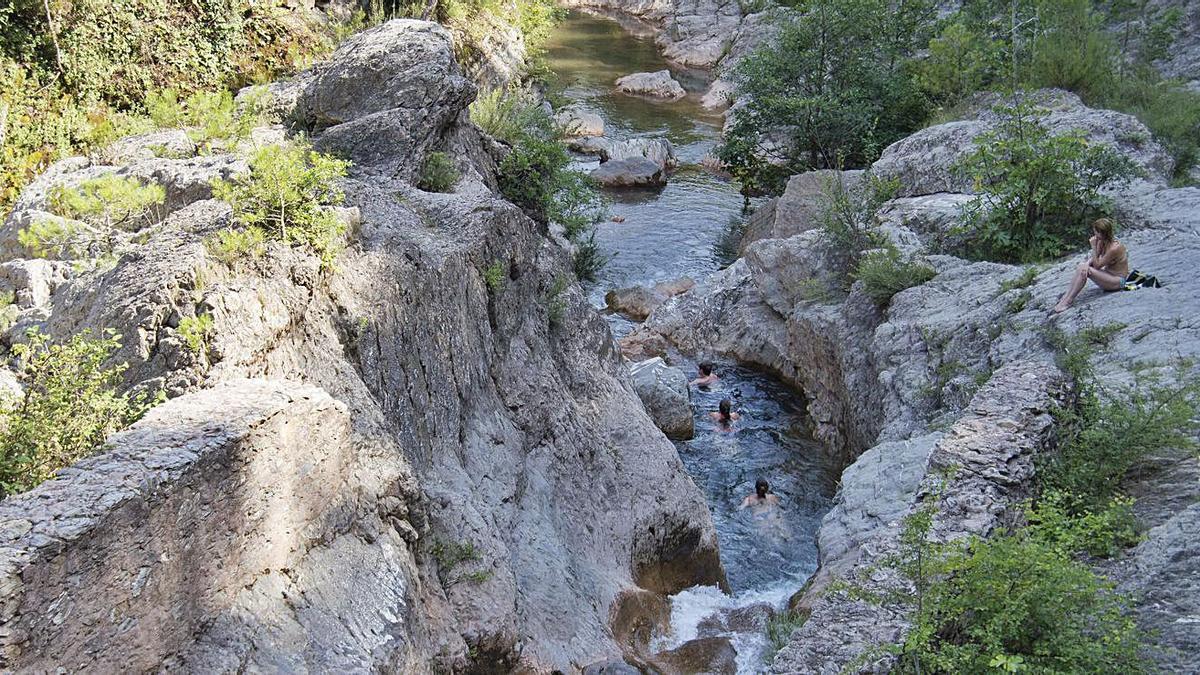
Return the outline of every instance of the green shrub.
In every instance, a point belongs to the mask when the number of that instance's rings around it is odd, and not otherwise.
[[[966,253],[976,258],[1016,262],[1053,258],[1074,249],[1091,220],[1110,211],[1109,201],[1100,193],[1103,188],[1121,184],[1140,171],[1132,161],[1103,145],[1089,145],[1080,133],[1054,136],[1039,122],[1046,112],[1025,101],[1010,107],[996,107],[1000,120],[994,129],[975,138],[976,149],[956,167],[972,180],[981,194],[966,206],[958,232],[967,238]]]
[[[47,200],[47,209],[53,213],[69,220],[38,219],[18,233],[18,240],[34,257],[91,258],[113,254],[115,244],[114,229],[137,230],[153,221],[155,210],[165,199],[165,190],[158,184],[142,185],[136,178],[122,178],[111,173],[88,180],[75,187],[57,186],[50,191]]]
[[[75,187],[57,186],[48,193],[47,206],[52,213],[67,218],[79,220],[108,229],[114,228],[137,229],[149,223],[154,214],[153,209],[165,201],[166,193],[164,188],[156,183],[144,185],[136,178],[123,178],[113,174],[106,174],[97,178],[87,180]]]
[[[930,573],[894,673],[929,673],[986,672],[999,668],[1028,670],[1032,672],[1147,672],[1147,666],[1138,655],[1143,641],[1128,610],[1128,601],[1089,568],[1038,537],[1035,529],[999,533],[986,540],[974,538],[963,547],[939,551],[927,567]]]
[[[878,0],[812,0],[804,3],[804,11],[790,14],[776,36],[739,63],[734,73],[738,94],[747,104],[734,109],[724,144],[718,150],[718,156],[748,192],[774,191],[782,186],[777,179],[806,169],[864,165],[872,161],[885,146],[918,128],[927,111],[908,64],[912,55],[927,44],[935,17],[932,3],[923,1],[894,3]]]
[[[534,106],[527,96],[518,90],[495,89],[489,92],[481,94],[470,104],[469,109],[471,121],[492,137],[513,145],[529,125],[532,114],[531,110]]]
[[[1001,49],[999,43],[986,35],[980,35],[961,18],[947,23],[940,34],[929,42],[929,55],[918,64],[917,69],[919,86],[933,99],[945,105],[953,105],[979,90],[994,77],[1001,64]]]
[[[596,281],[600,272],[612,258],[601,251],[592,232],[588,237],[578,242],[576,248],[573,259],[573,268],[576,278],[581,281],[592,282]]]
[[[1137,543],[1139,539],[1132,498],[1120,496],[1113,497],[1108,503],[1097,507],[1083,505],[1074,495],[1056,490],[1045,490],[1034,505],[1027,507],[1026,516],[1037,536],[1063,554],[1068,556],[1082,551],[1092,556],[1106,558],[1116,555],[1122,550]]]
[[[1010,299],[1005,308],[1007,313],[1012,314],[1016,314],[1024,310],[1033,298],[1032,292],[1027,289],[1023,290]]]
[[[262,254],[266,239],[264,232],[260,227],[247,227],[242,229],[232,228],[224,229],[205,240],[205,244],[209,254],[226,264],[232,266],[238,261],[248,257],[257,258]]]
[[[1197,448],[1196,435],[1200,428],[1200,378],[1184,377],[1178,382],[1166,383],[1151,375],[1140,375],[1133,386],[1125,389],[1112,388],[1100,391],[1089,373],[1079,384],[1080,396],[1078,405],[1073,409],[1058,411],[1057,418],[1063,430],[1059,450],[1044,463],[1041,482],[1045,487],[1073,495],[1077,509],[1101,509],[1118,495],[1120,484],[1130,469],[1141,459],[1170,450],[1187,451]]]
[[[31,330],[27,343],[14,345],[12,351],[21,360],[21,377],[25,390],[20,400],[6,402],[3,409],[4,424],[0,437],[0,491],[7,495],[27,490],[52,476],[55,471],[95,452],[109,435],[139,419],[153,403],[144,396],[117,393],[126,365],[104,366],[120,345],[119,337],[110,331],[98,338],[86,331],[61,344],[51,344],[47,336]]]
[[[503,288],[506,271],[504,262],[500,260],[494,260],[486,269],[483,276],[486,285],[491,292],[495,293]]]
[[[867,173],[859,185],[852,188],[847,186],[840,175],[823,184],[818,221],[828,236],[836,254],[841,258],[844,271],[851,272],[857,265],[862,251],[879,248],[887,245],[888,241],[875,226],[875,213],[882,204],[893,196],[899,185],[897,181],[879,179]]]
[[[268,92],[262,91],[257,96],[251,95],[241,110],[228,90],[195,92],[180,102],[176,90],[169,89],[147,94],[145,104],[149,117],[157,128],[184,128],[192,141],[206,148],[210,147],[214,141],[236,142],[248,138],[252,130],[260,121],[260,109]]]
[[[569,285],[568,279],[564,276],[558,276],[552,283],[546,295],[547,316],[550,329],[561,327],[565,318],[567,309],[567,302],[563,295]]]
[[[445,152],[433,152],[428,154],[422,166],[417,185],[420,189],[430,192],[452,192],[461,175],[451,158]]]
[[[904,258],[898,250],[893,247],[872,251],[861,258],[853,272],[853,277],[863,283],[864,292],[881,306],[886,306],[898,292],[927,282],[937,275],[935,270],[922,261]]]
[[[192,354],[201,355],[207,351],[207,345],[213,331],[213,320],[211,314],[205,313],[197,316],[185,317],[179,321],[178,332]]]
[[[19,315],[20,309],[16,302],[15,294],[11,291],[0,292],[0,331],[7,331],[16,321]]]
[[[291,145],[272,145],[259,150],[249,159],[250,171],[229,181],[215,180],[213,186],[214,197],[231,203],[236,222],[245,228],[261,230],[263,238],[309,246],[319,255],[325,268],[331,268],[346,227],[327,206],[341,203],[344,195],[336,183],[345,176],[349,163],[311,150],[306,143]]]

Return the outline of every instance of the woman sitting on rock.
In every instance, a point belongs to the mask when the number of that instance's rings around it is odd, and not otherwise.
[[[1069,288],[1054,308],[1054,313],[1060,313],[1068,309],[1081,291],[1089,278],[1104,291],[1117,291],[1122,289],[1130,271],[1126,247],[1114,238],[1114,227],[1112,219],[1102,218],[1095,221],[1092,226],[1093,234],[1090,239],[1091,253],[1089,260],[1079,264]]]

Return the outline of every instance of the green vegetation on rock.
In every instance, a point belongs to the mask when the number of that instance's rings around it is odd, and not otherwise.
[[[34,257],[83,258],[111,254],[114,248],[113,231],[117,229],[132,231],[152,222],[156,208],[164,202],[166,194],[163,187],[154,183],[144,185],[135,178],[106,174],[74,186],[57,186],[50,191],[47,200],[47,208],[62,219],[39,219],[18,233],[18,240]]]
[[[925,283],[936,276],[935,270],[923,261],[902,255],[894,246],[867,252],[859,261],[853,272],[853,277],[862,282],[864,291],[879,305],[886,306],[896,294],[903,290]]]
[[[1101,190],[1127,181],[1140,172],[1134,162],[1105,145],[1089,144],[1080,133],[1053,135],[1039,120],[1046,113],[1027,101],[997,108],[1000,123],[974,140],[976,148],[959,166],[981,194],[966,206],[959,232],[966,239],[966,252],[976,258],[1013,262],[1034,261],[1056,257],[1074,249],[1081,232],[1086,232],[1090,220],[1110,212],[1111,205]]]
[[[420,189],[430,192],[452,192],[454,187],[461,175],[450,156],[443,152],[430,152],[422,165],[418,179],[417,185]]]
[[[328,207],[342,203],[343,194],[337,183],[344,176],[350,163],[312,150],[306,143],[301,143],[267,146],[254,153],[249,162],[250,172],[234,177],[231,181],[218,180],[213,183],[213,197],[226,201],[232,206],[236,224],[247,230],[258,230],[261,234],[236,236],[224,235],[217,247],[223,254],[254,245],[259,239],[306,245],[320,256],[324,267],[330,268],[340,247],[346,224]]]
[[[27,342],[14,345],[12,351],[19,360],[23,395],[3,403],[0,436],[0,494],[7,495],[27,490],[52,477],[54,472],[99,450],[108,436],[140,418],[158,399],[118,392],[126,365],[105,365],[120,346],[119,336],[110,331],[99,337],[85,331],[60,344],[51,343],[49,337],[37,331],[30,331]]]

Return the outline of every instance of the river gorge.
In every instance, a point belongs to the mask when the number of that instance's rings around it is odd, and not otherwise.
[[[1142,635],[1130,658],[1150,671],[1200,670],[1200,464],[1189,388],[1200,373],[1200,297],[1191,281],[1200,251],[1200,169],[1182,176],[1169,145],[1138,118],[1052,87],[1010,95],[1037,107],[1039,130],[1116,153],[1131,176],[1101,190],[1132,262],[1163,285],[1112,294],[1088,286],[1067,311],[1051,313],[1086,253],[1082,234],[1066,254],[1023,265],[984,259],[959,247],[964,212],[990,187],[963,175],[963,160],[1003,127],[1010,93],[978,92],[848,169],[797,170],[770,196],[746,197],[715,156],[735,112],[751,104],[731,82],[734,67],[797,15],[725,0],[570,0],[531,53],[517,13],[466,26],[429,8],[425,18],[361,19],[313,66],[229,96],[230,129],[208,129],[182,114],[52,162],[28,177],[0,228],[0,344],[10,352],[0,385],[20,405],[4,413],[5,440],[47,389],[26,357],[39,346],[106,335],[105,401],[145,406],[96,447],[0,500],[0,670],[7,672],[519,673],[599,675],[910,672],[914,632],[962,648],[967,631],[931,630],[917,600],[930,582],[911,571],[915,550],[979,552],[991,541],[1029,543],[1045,470],[1078,436],[1081,416],[1105,433],[1154,407],[1158,392],[1179,392],[1162,407],[1185,411],[1114,483],[1128,498],[1129,536],[1101,554],[1049,545],[1005,560],[1009,570],[1046,559],[1129,599],[1115,615]],[[606,215],[575,234],[529,192],[552,170],[536,168],[548,145],[602,185]],[[125,220],[66,207],[113,184],[150,191],[154,207]],[[881,297],[848,261],[880,253],[922,272]],[[499,91],[547,125],[508,129],[476,109]],[[1164,70],[1188,76],[1200,15],[1192,10]],[[868,243],[839,239],[829,218],[839,194],[851,204]],[[1012,668],[1046,655],[1008,643],[976,656]],[[1065,626],[1095,643],[1087,625],[1030,611],[1040,637]],[[744,508],[760,479],[780,501],[774,509]],[[1024,599],[1030,574],[1016,574],[998,602]],[[299,2],[294,10],[337,18],[338,2]],[[590,280],[578,260],[588,244],[605,263]],[[87,395],[72,372],[53,382],[77,400]],[[712,417],[726,399],[739,417],[726,426]],[[269,192],[261,212],[246,211],[248,192]],[[719,379],[698,387],[700,364],[712,364]],[[1068,658],[1059,670],[1087,671]]]

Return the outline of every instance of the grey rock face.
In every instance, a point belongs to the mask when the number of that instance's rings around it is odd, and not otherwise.
[[[660,358],[654,358],[631,364],[630,371],[635,391],[641,399],[655,424],[669,438],[680,440],[688,440],[694,436],[694,419],[690,403],[690,392],[687,378],[680,369],[669,366]]]
[[[433,23],[410,20],[394,20],[356,35],[344,42],[304,89],[295,112],[304,125],[318,134],[314,140],[319,149],[340,151],[359,165],[392,175],[410,177],[427,152],[445,133],[475,95],[475,88],[453,59],[451,35],[443,28]]]
[[[459,670],[499,663],[535,671],[566,670],[623,653],[608,624],[618,597],[633,590],[656,596],[696,584],[724,584],[715,535],[704,503],[673,448],[646,413],[607,328],[575,286],[558,295],[564,310],[552,329],[546,298],[570,257],[519,209],[494,195],[493,155],[462,115],[470,88],[448,63],[449,43],[441,29],[417,22],[393,22],[354,38],[297,98],[326,143],[364,120],[378,120],[397,134],[372,136],[373,151],[356,154],[355,178],[345,182],[346,217],[354,223],[334,271],[324,271],[306,249],[271,243],[262,256],[223,264],[209,255],[203,239],[229,224],[229,206],[186,191],[115,266],[56,280],[43,304],[25,311],[7,336],[11,342],[34,324],[58,340],[85,329],[113,328],[125,337],[115,360],[129,363],[125,384],[177,397],[134,429],[163,442],[121,442],[21,500],[5,502],[6,522],[42,521],[42,510],[110,509],[122,519],[117,529],[71,517],[52,520],[59,538],[26,542],[42,557],[18,568],[47,579],[44,590],[24,590],[20,621],[59,619],[51,634],[27,629],[6,634],[12,646],[60,636],[95,664],[136,662],[189,671],[395,671]],[[78,552],[101,591],[111,583],[117,601],[135,591],[140,567],[167,546],[172,566],[152,568],[147,581],[171,589],[118,608],[103,595],[75,595],[71,612],[49,609]],[[283,406],[255,427],[241,413],[277,400],[259,391],[300,379],[332,396],[337,439],[318,429],[301,407]],[[461,158],[467,170],[453,194],[424,193],[391,173],[435,145]],[[240,424],[261,432],[264,450],[217,467],[174,449],[167,469],[195,467],[208,483],[159,481],[153,454],[170,447],[218,454],[251,447],[224,442]],[[95,170],[86,159],[61,162],[22,197],[21,212],[35,210],[49,187],[80,180]],[[217,514],[197,525],[198,558],[188,552],[169,510],[136,511],[146,500],[204,506],[182,512],[186,518]],[[214,328],[200,354],[188,350],[178,328],[182,319],[209,314]],[[96,631],[127,631],[141,641],[140,625],[158,646],[88,639]],[[116,480],[137,487],[140,502],[128,504],[93,486]],[[92,556],[87,538],[71,539],[78,525],[120,554]],[[509,271],[500,289],[489,289],[482,272],[499,259]],[[190,170],[192,160],[158,159],[163,172]],[[474,558],[454,565],[445,553],[470,545]],[[30,664],[49,651],[20,646]],[[213,569],[214,585],[194,568]]]
[[[609,310],[617,312],[635,321],[643,321],[656,308],[669,298],[687,291],[694,287],[695,283],[690,277],[683,277],[676,280],[661,282],[650,288],[639,286],[612,290],[605,294],[605,301]]]
[[[696,673],[715,675],[735,675],[737,668],[736,658],[737,652],[728,638],[718,637],[710,637],[691,640],[674,649],[655,654],[651,661],[665,673],[682,675]]]
[[[972,534],[984,536],[1005,522],[1010,510],[1029,494],[1035,456],[1052,444],[1053,421],[1049,412],[1066,399],[1065,381],[1052,365],[1034,363],[1009,365],[997,372],[989,383],[975,395],[965,415],[941,438],[928,437],[907,447],[880,449],[902,451],[908,468],[900,486],[887,486],[901,501],[883,497],[884,508],[844,532],[870,553],[855,563],[846,559],[851,550],[841,554],[845,577],[875,594],[907,589],[910,582],[893,569],[873,567],[882,557],[899,551],[900,519],[934,494],[941,493],[931,535],[938,541],[953,541]],[[825,587],[813,585],[793,602],[812,611],[808,620],[791,637],[772,662],[773,673],[837,673],[871,649],[903,640],[911,607],[895,604],[872,604],[842,591],[825,592]],[[832,523],[844,524],[845,515],[861,509],[867,514],[881,504],[870,484],[889,480],[867,467],[850,475],[855,483],[852,491],[842,493],[837,516],[831,511]],[[863,672],[885,672],[892,657],[885,654],[859,667]],[[943,482],[939,471],[957,466],[952,478]],[[929,476],[923,471],[924,456],[928,457]],[[921,473],[920,488],[915,487],[913,477]]]
[[[623,93],[668,99],[677,99],[686,96],[686,92],[683,88],[671,75],[670,70],[664,69],[656,72],[635,73],[619,78],[616,82],[617,90]]]
[[[596,169],[591,172],[590,177],[602,186],[613,188],[636,187],[656,187],[665,185],[667,181],[665,168],[653,160],[642,157],[631,157],[626,159],[611,160],[603,163]]]
[[[299,660],[290,644],[306,644],[308,668],[367,669],[377,648],[392,651],[400,664],[410,660],[406,646],[390,641],[392,611],[408,615],[415,600],[412,553],[378,506],[391,496],[400,507],[416,498],[416,483],[400,464],[376,465],[377,473],[353,476],[344,470],[368,452],[354,437],[348,408],[314,387],[280,382],[232,381],[162,405],[133,427],[111,438],[112,451],[84,461],[30,492],[0,502],[4,523],[0,558],[5,628],[0,648],[6,666],[20,670],[52,670],[65,664],[84,670],[152,670],[185,653],[197,635],[246,639],[263,630],[276,633],[248,665],[272,670],[272,659]],[[331,635],[323,617],[345,612],[323,575],[329,554],[352,557],[391,572],[377,578],[352,619],[360,630]],[[197,652],[197,659],[216,659],[216,652]],[[371,531],[374,545],[368,546],[359,535]]]
[[[743,253],[750,244],[761,239],[785,239],[821,226],[821,215],[828,205],[827,195],[838,180],[848,190],[856,189],[861,180],[862,171],[819,170],[799,174],[789,179],[785,191],[762,217],[751,219],[741,239],[740,249]]]

